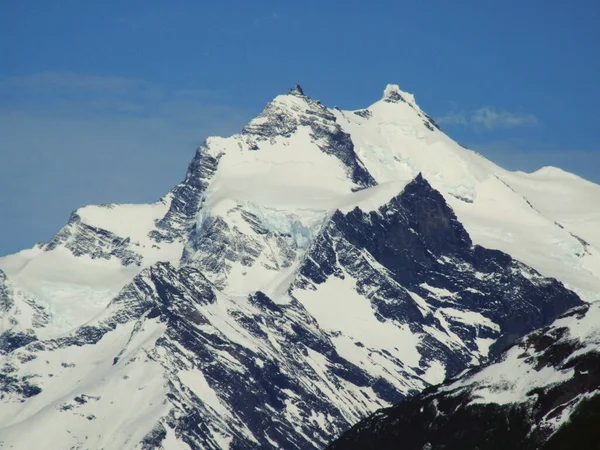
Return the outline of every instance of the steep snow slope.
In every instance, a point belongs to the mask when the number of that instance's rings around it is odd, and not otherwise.
[[[236,136],[208,139],[198,150],[182,182],[155,204],[93,206],[79,209],[51,242],[0,259],[2,332],[0,350],[5,354],[1,380],[6,410],[20,410],[7,424],[8,442],[18,442],[20,430],[38,420],[51,427],[62,407],[83,394],[101,398],[96,409],[86,402],[85,411],[97,409],[108,422],[85,420],[56,442],[74,445],[113,421],[115,441],[96,440],[80,445],[153,448],[184,443],[194,448],[318,448],[358,418],[497,353],[503,345],[547,322],[580,300],[549,276],[553,276],[588,300],[600,293],[600,257],[596,245],[598,187],[572,176],[551,177],[508,172],[450,140],[416,104],[413,97],[390,85],[379,102],[361,111],[331,110],[305,95],[299,87],[276,98]],[[162,373],[163,384],[150,399],[133,397],[134,392],[124,392],[117,402],[109,391],[125,389],[118,378],[145,385],[144,363],[150,373]],[[580,206],[559,207],[542,194],[548,183],[564,197],[582,198]],[[100,380],[83,369],[97,345]],[[78,355],[74,372],[60,349],[88,348]],[[139,406],[139,411],[113,416],[110,405],[122,403]],[[114,359],[120,352],[131,352],[131,374]],[[138,329],[148,330],[150,338],[137,341]],[[91,395],[77,389],[80,383],[89,383]],[[120,422],[140,423],[136,431]]]
[[[577,176],[554,167],[545,167],[531,174],[526,174],[519,172],[507,174],[505,180],[510,186],[529,200],[535,208],[543,214],[552,218],[580,238],[588,242],[596,248],[600,248],[600,230],[597,226],[600,215],[600,209],[598,201],[600,194],[600,186],[582,179]]]
[[[600,187],[575,176],[554,168],[547,168],[531,174],[509,172],[497,166],[476,153],[461,147],[438,129],[435,124],[416,104],[413,96],[401,91],[396,85],[388,85],[383,99],[366,109],[352,112],[334,111],[342,128],[350,134],[358,156],[378,183],[399,179],[411,178],[420,173],[444,195],[476,243],[491,248],[497,248],[530,265],[546,275],[558,278],[588,300],[596,300],[600,291],[600,253],[598,244],[600,225]]]
[[[599,434],[597,424],[600,414],[600,301],[574,309],[563,315],[551,325],[526,336],[490,364],[467,372],[460,377],[388,409],[381,410],[358,424],[328,447],[332,450],[357,449],[449,450],[471,448],[490,450],[510,448],[547,450],[554,449],[597,449]]]
[[[195,264],[227,292],[243,294],[259,289],[270,291],[293,269],[306,244],[331,211],[342,206],[349,192],[375,184],[410,180],[420,172],[445,196],[477,244],[507,252],[545,274],[560,279],[586,299],[595,299],[600,288],[600,254],[595,246],[557,222],[564,217],[554,213],[552,208],[536,209],[523,193],[510,185],[513,175],[449,139],[416,104],[413,97],[389,85],[383,99],[364,110],[352,112],[328,109],[296,89],[286,96],[279,96],[238,135],[226,139],[210,138],[199,151],[199,155],[208,155],[219,163],[216,173],[203,194],[204,205],[197,216],[188,218],[193,229],[184,257],[185,264]],[[582,200],[576,221],[585,221],[586,231],[600,224],[594,201],[598,199],[598,187],[583,180],[565,182],[557,179],[553,189],[577,193]],[[243,250],[216,257],[205,255],[204,249],[214,245],[215,238]],[[276,242],[264,237],[270,230],[290,234],[288,242]],[[522,186],[536,187],[539,175],[520,175]],[[249,229],[247,217],[252,217],[256,227]],[[282,259],[267,255],[272,248]],[[241,253],[255,255],[252,263]]]
[[[151,205],[109,205],[84,207],[73,213],[67,225],[49,242],[4,258],[0,258],[0,268],[15,286],[27,293],[31,298],[31,302],[44,310],[48,317],[44,327],[38,330],[39,337],[48,338],[73,330],[97,315],[142,268],[158,261],[168,261],[177,264],[181,256],[183,246],[178,243],[157,243],[147,235],[155,226],[155,221],[164,216],[169,206],[168,195],[164,200]]]
[[[280,308],[263,295],[233,299],[221,295],[194,269],[180,269],[161,263],[142,272],[111,304],[103,317],[65,338],[40,342],[14,352],[5,361],[2,377],[4,396],[0,409],[1,421],[0,440],[6,447],[29,448],[49,436],[48,427],[56,428],[46,448],[64,449],[77,444],[86,448],[176,448],[175,441],[186,448],[253,448],[319,448],[331,436],[373,409],[384,404],[378,397],[365,374],[337,356],[328,338],[297,303]],[[363,387],[351,382],[354,376],[363,380]]]
[[[248,296],[226,296],[194,267],[157,263],[143,270],[92,322],[56,339],[36,340],[9,350],[0,367],[0,440],[6,447],[29,448],[51,433],[52,440],[45,448],[169,448],[180,444],[195,448],[267,448],[308,449],[321,448],[333,437],[370,412],[443,380],[446,373],[453,373],[498,352],[489,346],[498,339],[506,341],[546,322],[581,300],[555,280],[549,279],[500,252],[471,246],[470,238],[440,195],[420,175],[395,196],[391,183],[352,194],[356,204],[334,212],[315,237],[289,285],[285,302],[276,302],[260,291]],[[11,292],[6,291],[6,305],[11,303]]]
[[[301,254],[328,215],[343,204],[349,193],[356,189],[397,180],[408,181],[420,173],[444,195],[476,243],[508,253],[545,274],[559,279],[586,299],[594,300],[600,290],[600,254],[598,248],[600,224],[600,187],[553,168],[529,174],[507,172],[472,151],[462,148],[440,131],[432,120],[415,104],[414,97],[389,84],[382,99],[366,109],[352,112],[328,109],[296,89],[273,100],[257,118],[250,122],[241,134],[226,138],[209,138],[198,151],[183,183],[155,205],[113,205],[78,209],[64,229],[46,246],[0,259],[0,268],[16,283],[54,311],[83,309],[71,323],[82,323],[107,304],[120,288],[144,267],[161,260],[178,264],[185,245],[184,264],[195,264],[228,293],[244,295],[259,289],[271,291],[296,267]],[[239,253],[230,247],[224,256],[207,255],[203,250],[217,239],[238,245]],[[268,232],[290,235],[283,239],[271,240]],[[70,255],[91,257],[84,268],[83,258],[72,259]],[[244,218],[253,217],[256,226],[252,229]]]
[[[194,218],[193,233],[185,250],[184,261],[201,269],[207,276],[228,294],[245,295],[257,290],[271,291],[280,278],[293,271],[301,255],[327,216],[354,191],[375,184],[356,157],[349,136],[342,132],[333,114],[321,104],[304,96],[300,89],[295,89],[288,95],[276,97],[259,116],[246,126],[242,134],[227,138],[210,138],[200,151],[218,160],[218,170],[205,191],[202,209]],[[207,252],[207,248],[214,248],[216,240],[228,243],[223,255]]]

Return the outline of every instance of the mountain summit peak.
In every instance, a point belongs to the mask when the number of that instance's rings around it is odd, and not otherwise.
[[[301,96],[305,96],[304,92],[302,88],[299,84],[296,84],[295,86],[290,89],[289,93],[290,95]]]
[[[388,84],[385,89],[383,95],[383,100],[389,103],[394,103],[405,102],[414,105],[416,104],[414,95],[401,90],[398,85],[394,84]]]
[[[37,448],[52,428],[52,449],[64,449],[84,440],[87,448],[155,449],[180,445],[217,450],[252,448],[320,450],[358,421],[382,407],[412,396],[405,404],[420,405],[407,419],[404,433],[415,443],[410,450],[429,448],[455,435],[465,439],[453,448],[471,448],[478,443],[460,431],[466,421],[472,421],[485,439],[490,419],[517,437],[515,450],[524,439],[518,432],[534,435],[591,409],[580,409],[600,386],[599,358],[587,358],[600,347],[600,308],[585,320],[564,316],[552,332],[513,350],[505,364],[443,386],[413,399],[413,395],[501,354],[500,350],[530,331],[543,326],[582,300],[564,286],[572,286],[593,302],[600,291],[600,221],[593,214],[600,202],[600,187],[546,168],[540,175],[509,172],[449,139],[414,102],[414,97],[391,84],[369,108],[351,111],[329,108],[297,87],[285,86],[240,132],[228,137],[209,137],[198,148],[182,181],[155,203],[80,207],[47,244],[0,259],[0,434],[3,448]],[[439,410],[450,425],[430,428]],[[94,374],[86,369],[91,362],[100,364]],[[557,342],[546,351],[548,337]],[[455,419],[448,417],[463,402]],[[568,444],[560,448],[593,448]]]

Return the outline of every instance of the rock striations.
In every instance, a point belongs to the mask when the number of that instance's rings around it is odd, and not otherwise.
[[[440,448],[441,440],[469,446],[450,431],[457,423],[473,422],[474,436],[485,435],[487,421],[502,416],[513,430],[498,424],[497,436],[537,443],[561,438],[559,425],[576,413],[587,420],[593,385],[593,333],[576,335],[576,320],[592,328],[594,306],[586,306],[600,290],[600,218],[585,213],[600,197],[600,187],[570,175],[510,173],[450,140],[416,104],[413,96],[390,84],[379,102],[359,111],[332,110],[307,96],[299,85],[275,99],[236,136],[208,139],[199,147],[182,182],[154,204],[88,206],[75,211],[67,224],[51,241],[0,260],[0,447],[64,449],[320,449],[364,418],[332,448],[369,448],[365,442],[381,442],[381,448]],[[567,211],[556,200],[563,190],[580,201]],[[519,367],[520,380],[506,379],[508,367]],[[409,433],[404,443],[414,447],[396,447],[399,434]],[[551,198],[542,194],[549,182],[556,189]],[[402,400],[399,406],[365,417]]]

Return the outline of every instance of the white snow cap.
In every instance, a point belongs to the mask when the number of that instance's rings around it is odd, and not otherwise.
[[[383,100],[389,99],[390,100],[395,100],[394,97],[399,96],[407,102],[413,105],[416,105],[414,95],[401,90],[398,85],[394,84],[388,84],[384,91]]]

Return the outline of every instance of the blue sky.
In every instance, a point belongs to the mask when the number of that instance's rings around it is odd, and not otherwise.
[[[0,254],[7,254],[51,238],[66,221],[71,211],[85,204],[116,202],[146,202],[155,200],[181,180],[197,145],[209,134],[227,135],[240,130],[269,100],[298,82],[309,95],[330,106],[352,109],[364,107],[378,99],[387,83],[398,83],[402,89],[415,94],[418,104],[438,121],[450,136],[509,169],[534,170],[545,165],[556,165],[600,184],[600,57],[600,4],[595,1],[410,1],[306,1],[300,2],[272,1],[73,1],[24,1],[3,3],[0,23]]]

